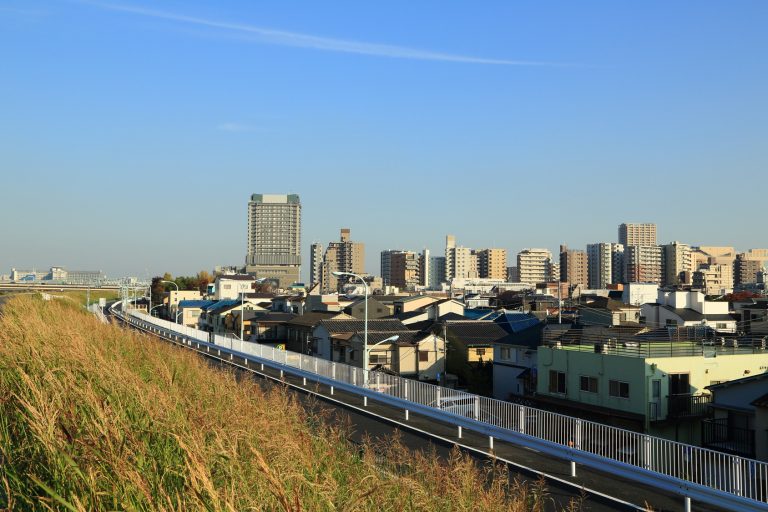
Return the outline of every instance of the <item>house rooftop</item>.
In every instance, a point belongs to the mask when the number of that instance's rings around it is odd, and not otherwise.
[[[327,319],[322,321],[318,324],[325,327],[330,333],[355,332],[362,332],[365,328],[365,324],[364,320],[350,319]],[[404,331],[410,330],[400,320],[394,319],[375,319],[368,321],[368,328],[369,334],[374,331],[381,332]]]

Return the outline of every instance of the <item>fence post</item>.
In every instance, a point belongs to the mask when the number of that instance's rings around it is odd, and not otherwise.
[[[480,411],[479,403],[480,397],[476,395],[475,399],[474,408],[474,419],[477,420],[479,419],[479,409]]]
[[[648,435],[644,435],[644,468],[648,470],[652,470],[652,466],[651,453],[652,455],[651,446],[651,437]]]
[[[462,426],[458,426],[458,438],[461,439],[462,437]]]
[[[734,473],[733,477],[734,487],[733,492],[738,496],[742,496],[743,487],[742,476],[742,459],[739,457],[735,457],[732,470]]]
[[[332,379],[335,380],[336,380],[336,364],[334,361],[332,364]]]
[[[519,411],[519,429],[520,433],[525,434],[526,432],[526,407],[524,406],[520,406]]]

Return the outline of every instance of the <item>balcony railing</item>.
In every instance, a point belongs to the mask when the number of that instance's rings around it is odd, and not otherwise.
[[[715,450],[735,455],[752,458],[755,456],[755,430],[730,426],[727,418],[703,419],[702,426],[702,443],[704,447]]]
[[[709,414],[709,405],[711,402],[711,395],[707,394],[696,395],[688,394],[674,394],[669,396],[668,407],[668,418],[689,418],[705,416]]]

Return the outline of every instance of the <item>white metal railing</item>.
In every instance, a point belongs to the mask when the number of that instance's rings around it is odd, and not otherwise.
[[[541,441],[538,447],[554,446],[560,450],[551,452],[598,467],[607,462],[624,471],[623,476],[640,480],[650,475],[668,477],[677,491],[687,495],[694,494],[696,485],[705,491],[715,491],[727,499],[738,499],[737,504],[759,510],[768,505],[768,463],[715,451],[518,404],[498,400],[356,367],[264,345],[214,334],[149,316],[134,310],[128,312],[134,321],[203,344],[206,348],[254,357],[342,384],[359,389],[360,394],[369,395],[373,392],[378,396],[414,405],[413,410],[424,410],[445,421],[488,427],[498,438],[518,442],[528,439]]]
[[[108,321],[101,307],[96,303],[90,305],[89,310],[92,313],[103,323],[108,323]]]

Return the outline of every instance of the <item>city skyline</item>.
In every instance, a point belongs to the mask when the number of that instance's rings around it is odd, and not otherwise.
[[[253,191],[300,194],[303,203],[302,274],[306,280],[310,243],[335,239],[339,228],[348,226],[367,247],[366,271],[377,272],[379,251],[393,247],[441,254],[444,234],[452,233],[467,247],[502,247],[512,255],[527,247],[584,247],[589,243],[614,240],[619,222],[653,222],[659,226],[659,242],[736,246],[741,250],[768,245],[763,233],[742,221],[762,200],[761,179],[768,160],[765,152],[768,70],[760,51],[768,37],[762,27],[766,5],[748,1],[739,9],[694,3],[629,6],[563,3],[558,9],[493,2],[483,9],[441,3],[286,7],[282,4],[167,2],[162,8],[135,1],[114,7],[96,2],[8,1],[0,12],[0,46],[8,79],[0,84],[4,121],[0,127],[0,164],[7,179],[0,215],[4,220],[0,272],[22,266],[102,269],[109,275],[195,272],[219,264],[242,264],[246,200]],[[216,233],[215,242],[204,242],[203,233]]]

